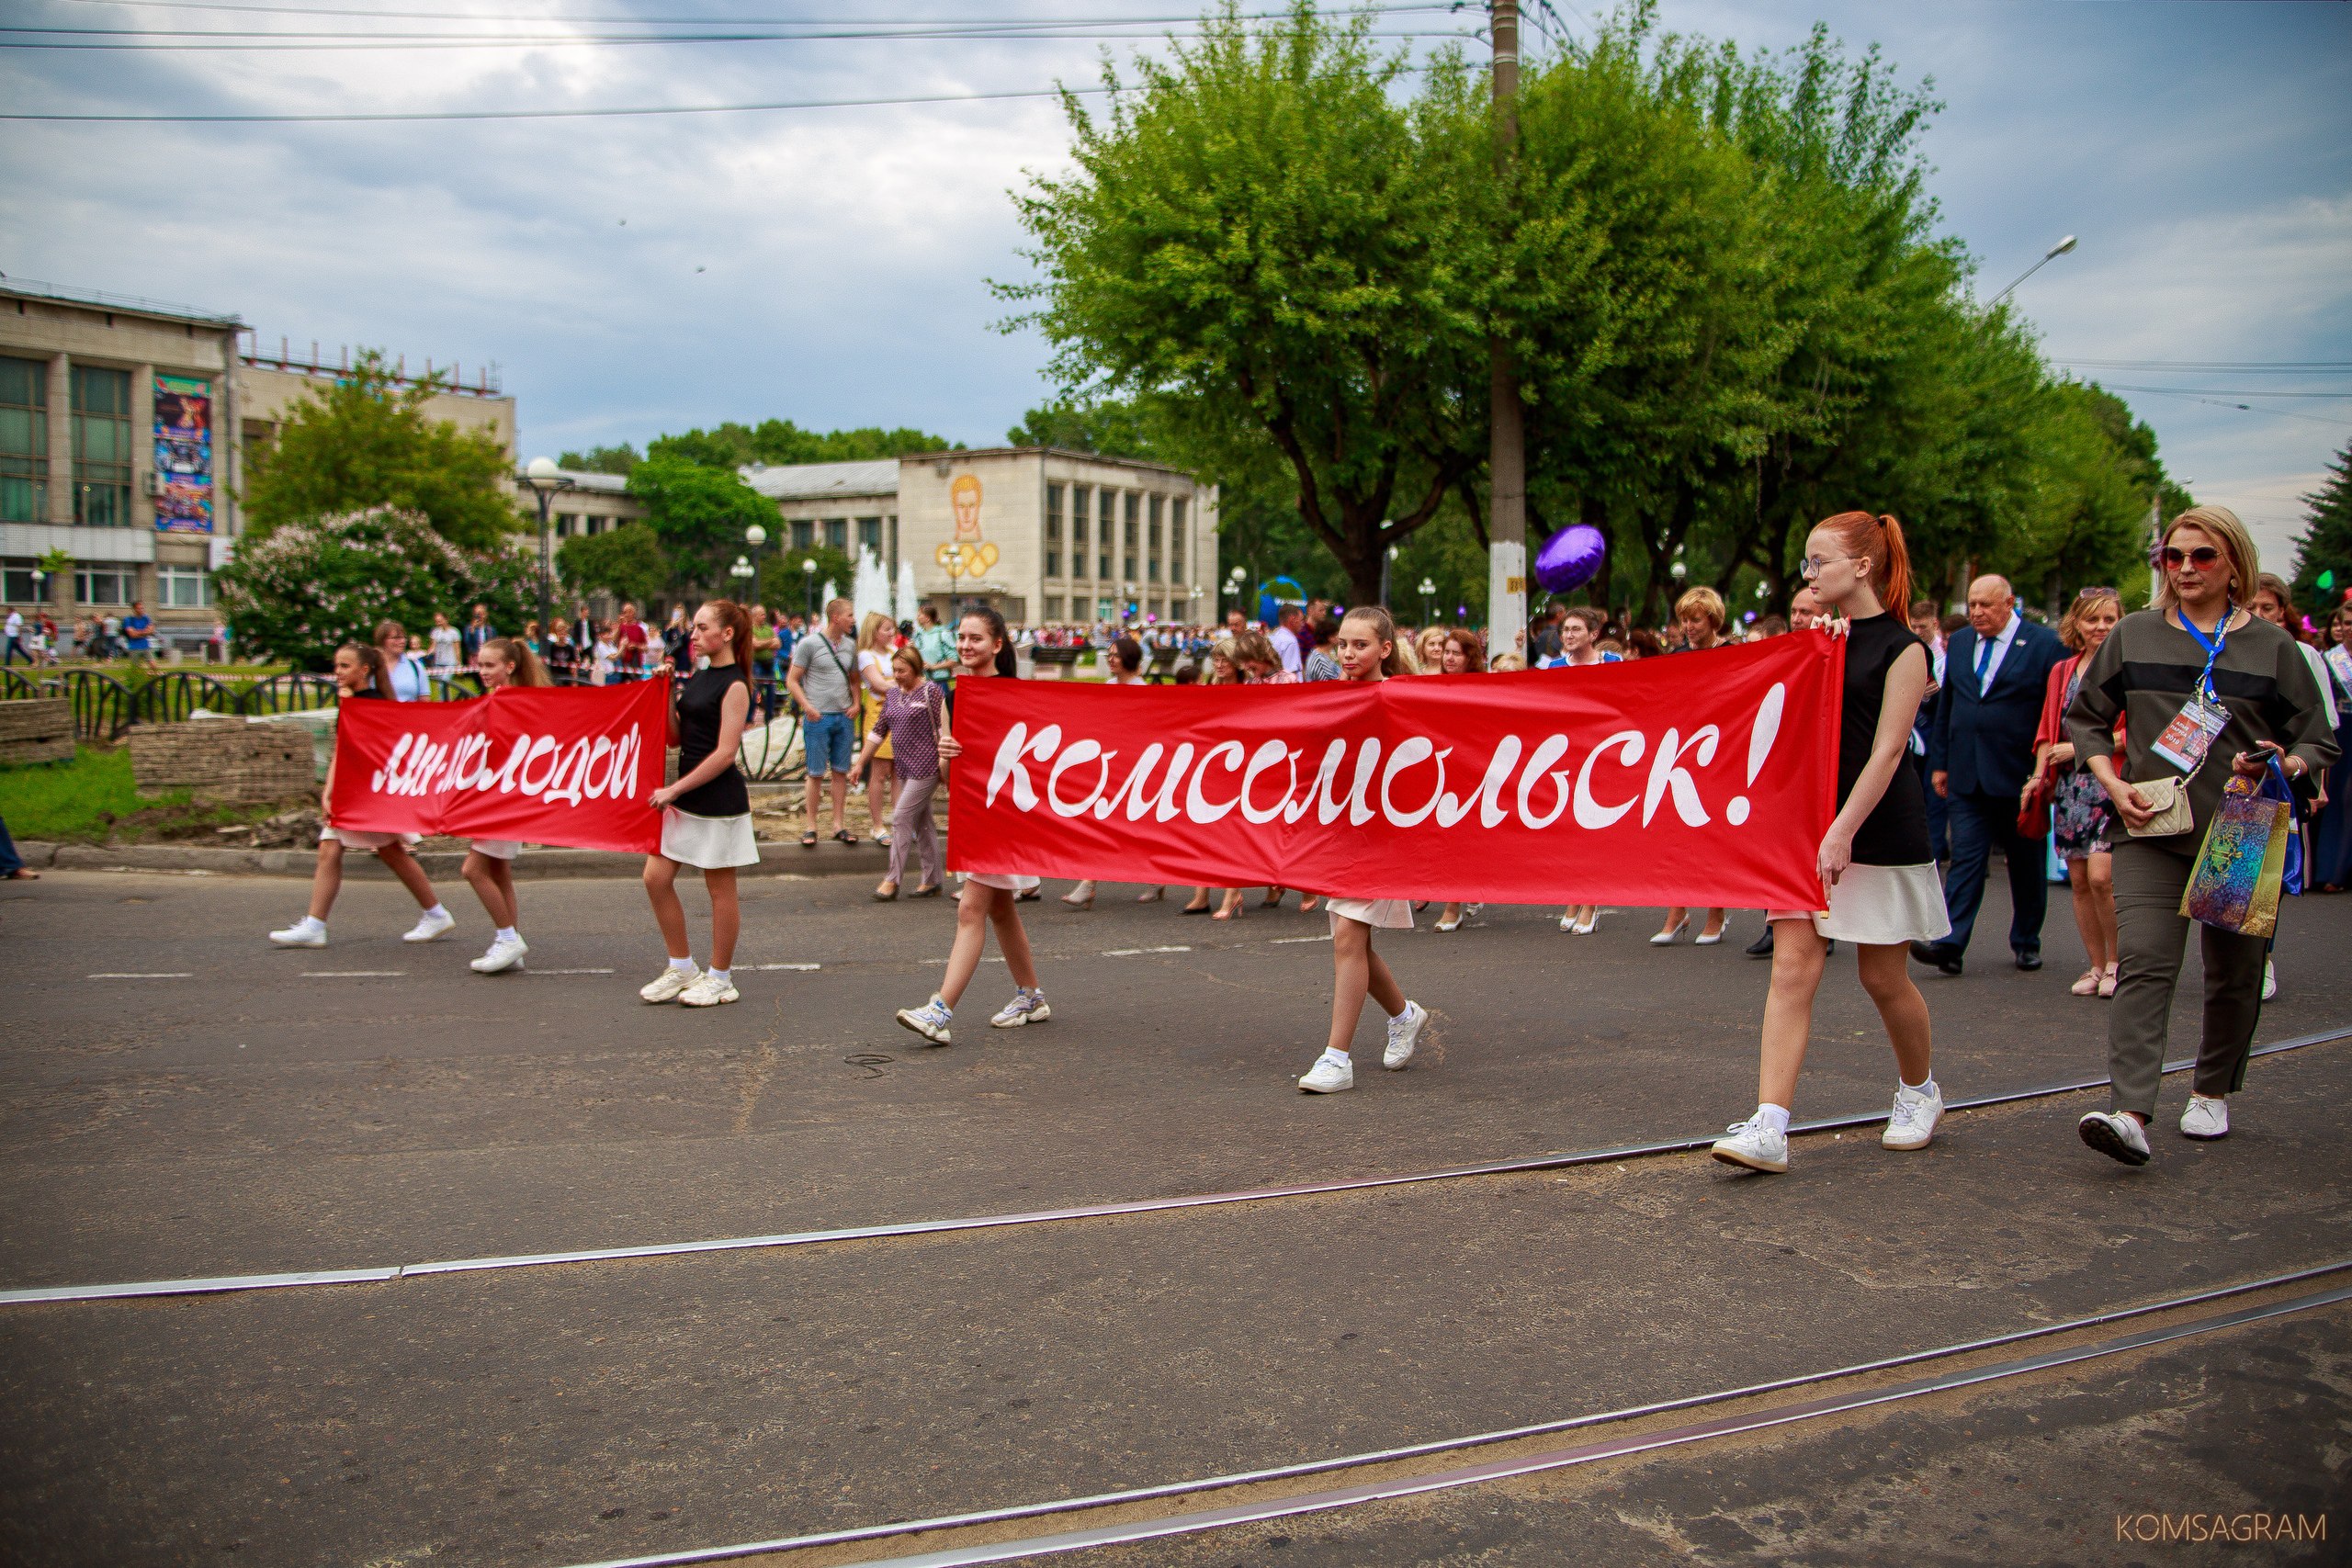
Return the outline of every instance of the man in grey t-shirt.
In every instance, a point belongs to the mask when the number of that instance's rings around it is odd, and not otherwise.
[[[830,776],[833,838],[854,842],[845,827],[846,791],[854,748],[851,714],[859,705],[854,684],[857,660],[854,607],[850,600],[835,598],[827,604],[825,625],[795,642],[787,671],[787,687],[804,714],[802,732],[808,780],[807,797],[808,824],[801,840],[804,848],[816,846],[820,783]]]

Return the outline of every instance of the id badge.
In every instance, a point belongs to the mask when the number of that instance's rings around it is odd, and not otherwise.
[[[2230,717],[2226,708],[2209,703],[2200,693],[2189,701],[2153,744],[2152,751],[2189,773],[2197,770]]]

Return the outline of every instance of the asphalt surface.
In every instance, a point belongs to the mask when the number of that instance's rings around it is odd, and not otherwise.
[[[1756,1179],[1691,1156],[1013,1230],[199,1298],[0,1309],[0,1560],[31,1562],[565,1562],[933,1515],[1347,1453],[1722,1388],[2096,1312],[2352,1256],[2341,1108],[2352,1092],[2352,1041],[2258,1061],[2229,1141],[2192,1145],[2159,1123],[2156,1163],[2136,1173],[2088,1154],[2071,1133],[2091,1093],[1956,1115],[1930,1151],[1898,1156],[1855,1134],[1800,1140],[1789,1179]],[[445,889],[469,939],[408,949],[397,888],[350,886],[325,951],[270,952],[260,934],[300,910],[283,882],[58,873],[0,897],[11,1020],[0,1054],[0,1287],[390,1263],[969,1214],[1383,1172],[1703,1133],[1748,1109],[1765,966],[1736,947],[1650,949],[1656,910],[1618,911],[1589,939],[1559,933],[1554,910],[1498,909],[1468,931],[1380,939],[1409,992],[1444,1015],[1442,1058],[1384,1075],[1366,1023],[1356,1093],[1311,1099],[1289,1087],[1319,1045],[1330,977],[1323,917],[1257,912],[1230,928],[1106,892],[1092,914],[1024,906],[1056,1018],[1022,1032],[984,1027],[1008,981],[985,965],[946,1051],[926,1050],[888,1015],[928,994],[953,918],[940,904],[871,905],[859,881],[774,882],[749,888],[739,1006],[696,1013],[635,1001],[660,953],[639,893],[623,883],[541,884],[524,889],[534,973],[484,979],[463,966],[488,934],[463,888]],[[1938,1474],[1989,1489],[2030,1457],[2032,1486],[2076,1498],[2346,1497],[2352,1340],[2335,1312],[1870,1421],[1534,1483],[1080,1562],[1877,1560],[1907,1540],[1930,1561],[2086,1561],[2080,1511],[2008,1495],[1973,1520]],[[1926,976],[1947,1094],[1984,1093],[2102,1073],[2103,1007],[2064,994],[2079,957],[2061,905],[2039,976],[1983,960],[1959,981]],[[2352,900],[2290,905],[2264,1040],[2352,1021]],[[1843,962],[1825,990],[1800,1115],[1882,1110],[1894,1085],[1875,1021]]]

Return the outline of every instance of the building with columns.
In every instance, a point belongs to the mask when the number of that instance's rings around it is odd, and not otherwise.
[[[266,452],[294,403],[349,367],[285,344],[268,355],[239,318],[147,300],[21,281],[0,281],[0,600],[19,608],[44,603],[62,625],[143,604],[164,641],[200,642],[213,625],[211,573],[225,563],[242,525],[237,501],[249,457]],[[424,409],[428,417],[487,428],[513,454],[515,406],[483,368],[466,388],[451,366]],[[71,566],[51,573],[40,563],[63,557]]]

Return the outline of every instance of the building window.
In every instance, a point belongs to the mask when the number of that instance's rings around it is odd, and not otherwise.
[[[1185,580],[1186,500],[1173,497],[1170,501],[1170,581],[1179,583]]]
[[[1098,579],[1107,582],[1113,580],[1113,551],[1116,494],[1106,487],[1097,490],[1097,544]]]
[[[1148,576],[1153,581],[1160,581],[1164,498],[1155,493],[1148,500]]]
[[[1138,577],[1137,566],[1138,560],[1140,495],[1130,491],[1125,498],[1124,558],[1125,580],[1132,581]]]
[[[881,557],[883,543],[883,522],[880,516],[859,518],[856,525],[858,543],[861,550],[871,550],[878,560]]]
[[[126,526],[131,523],[131,482],[133,446],[130,416],[130,376],[127,371],[76,366],[71,371],[75,522],[90,526]]]
[[[111,566],[77,566],[75,571],[74,600],[79,605],[115,606],[128,604],[135,584],[135,569]]]
[[[826,519],[824,524],[826,543],[832,547],[847,554],[849,549],[849,519],[845,518]]]
[[[553,520],[553,536],[558,538],[567,538],[572,536],[574,519],[572,514],[563,513],[555,513]]]
[[[1064,618],[1064,598],[1059,595],[1045,595],[1043,601],[1045,613],[1044,617],[1047,622],[1057,622]]]
[[[1090,493],[1088,487],[1073,486],[1071,490],[1071,576],[1082,579],[1088,576],[1090,564],[1088,514]]]
[[[47,468],[46,365],[37,361],[0,357],[0,522],[38,523],[45,521]]]
[[[813,519],[792,519],[791,525],[792,547],[805,553],[813,547],[815,525]]]
[[[1060,576],[1060,549],[1062,538],[1064,487],[1058,484],[1046,484],[1046,490],[1045,551],[1045,575],[1049,578]],[[1048,619],[1057,618],[1057,612],[1048,609]],[[1049,597],[1046,602],[1050,606],[1058,602]]]
[[[213,602],[210,574],[203,569],[190,566],[162,565],[158,567],[157,597],[160,607],[188,609],[209,607]]]
[[[45,602],[45,583],[37,584],[32,574],[39,564],[32,558],[10,558],[0,561],[0,604],[25,604]]]

